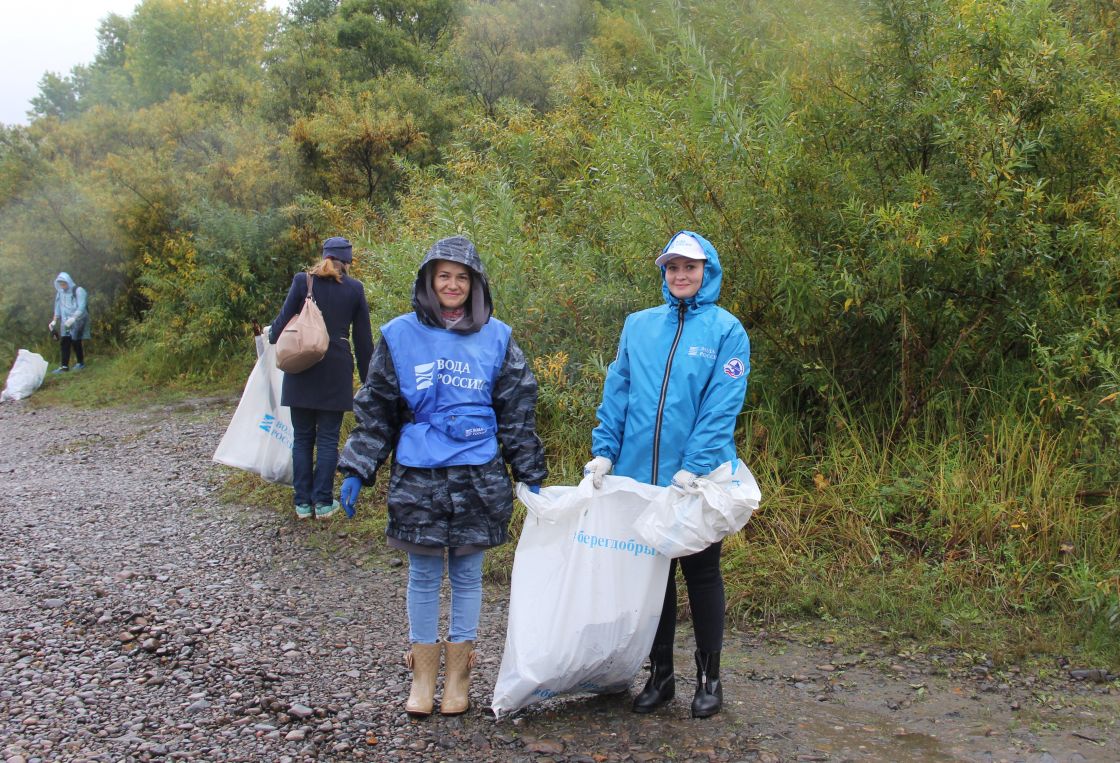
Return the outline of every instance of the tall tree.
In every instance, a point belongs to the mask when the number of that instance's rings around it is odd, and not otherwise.
[[[319,109],[312,117],[297,120],[290,134],[314,182],[325,194],[371,202],[392,201],[404,176],[399,160],[419,155],[428,149],[428,138],[418,128],[412,116],[377,103],[370,92],[325,98]]]
[[[428,65],[443,42],[458,16],[459,4],[456,0],[345,0],[340,7],[341,22],[338,34],[339,45],[358,52],[364,65],[364,71],[355,72],[355,79],[368,79],[380,74],[392,67],[398,67],[420,72]]]
[[[195,80],[207,74],[222,72],[230,79],[254,80],[260,77],[267,46],[279,23],[279,14],[264,8],[263,0],[144,0],[131,17],[125,53],[125,67],[133,80],[137,105],[148,105],[166,99],[171,93],[187,93]]]
[[[48,70],[40,79],[38,84],[39,93],[30,100],[31,108],[30,113],[37,117],[53,117],[61,119],[66,119],[79,113],[79,95],[77,83],[73,77],[62,77]]]

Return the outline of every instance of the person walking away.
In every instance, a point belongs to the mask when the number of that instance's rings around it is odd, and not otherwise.
[[[455,716],[469,709],[469,683],[480,616],[484,550],[506,543],[513,506],[511,476],[536,491],[547,475],[544,453],[535,425],[537,382],[508,325],[493,317],[493,303],[483,263],[473,244],[461,235],[438,240],[422,259],[412,291],[412,310],[383,325],[367,379],[355,398],[356,425],[345,445],[339,467],[344,476],[341,501],[351,516],[362,486],[373,486],[378,469],[392,456],[386,534],[389,545],[407,551],[409,568],[406,602],[410,647],[404,659],[413,674],[405,710],[416,718],[432,714],[441,654],[447,659],[440,713]],[[445,640],[439,640],[440,591],[445,565],[451,588],[449,631]]]
[[[695,232],[682,231],[673,236],[654,262],[662,270],[662,305],[631,314],[624,323],[616,357],[608,369],[592,439],[592,460],[584,467],[597,489],[609,471],[657,486],[686,485],[736,457],[734,428],[745,398],[749,368],[749,338],[739,319],[717,305],[723,272],[715,246]],[[673,649],[677,613],[676,570],[679,565],[686,582],[696,646],[697,685],[691,707],[692,717],[708,717],[722,710],[720,663],[725,621],[725,592],[720,565],[721,541],[701,551],[672,561],[661,615],[650,655],[650,677],[632,705],[633,712],[648,713],[673,699],[675,692]]]
[[[313,298],[321,310],[329,338],[328,350],[322,360],[300,373],[284,373],[280,404],[290,407],[293,427],[293,484],[295,511],[298,519],[327,518],[338,512],[340,505],[334,497],[334,476],[339,455],[338,446],[344,412],[352,410],[354,393],[353,376],[355,355],[360,379],[364,382],[373,350],[372,333],[368,306],[363,285],[349,275],[352,259],[352,244],[344,237],[331,237],[324,242],[321,261],[311,269]],[[268,342],[275,344],[288,322],[302,311],[308,288],[306,273],[300,271],[293,278],[289,292],[279,314],[271,323]]]
[[[77,362],[73,370],[80,370],[85,367],[83,341],[90,338],[90,323],[87,306],[88,296],[85,289],[77,285],[67,272],[60,272],[54,282],[56,292],[55,296],[53,316],[48,326],[50,332],[59,336],[61,348],[61,365],[51,373],[62,373],[70,370],[70,355],[72,348]]]

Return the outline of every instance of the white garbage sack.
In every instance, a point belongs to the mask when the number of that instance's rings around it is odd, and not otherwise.
[[[761,492],[753,475],[741,458],[722,464],[707,476],[698,478],[692,487],[680,488],[675,485],[662,489],[636,521],[633,528],[642,540],[667,557],[674,558],[698,552],[740,530],[760,504]]]
[[[8,374],[5,387],[0,394],[0,401],[14,400],[20,400],[29,396],[43,383],[48,367],[48,362],[40,355],[25,349],[19,349],[14,363]]]
[[[576,487],[544,487],[538,495],[519,483],[516,494],[529,510],[513,562],[506,643],[492,699],[492,709],[498,718],[538,701],[566,693],[612,693],[628,689],[651,649],[663,602],[670,560],[636,538],[632,523],[662,489],[620,477],[607,476],[600,490],[593,489],[589,476]]]
[[[266,336],[256,336],[257,362],[249,377],[234,415],[213,456],[214,461],[255,473],[269,482],[292,485],[292,452],[293,432],[290,409],[280,404],[283,373],[275,366],[275,346],[268,343]]]

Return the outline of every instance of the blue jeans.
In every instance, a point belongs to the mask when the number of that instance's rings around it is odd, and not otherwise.
[[[429,644],[438,642],[440,595],[445,557],[409,553],[409,577],[407,591],[407,608],[411,642]],[[451,609],[448,642],[472,641],[476,639],[482,599],[482,566],[484,551],[479,551],[471,554],[447,556],[448,577],[451,585]]]
[[[298,407],[291,407],[293,430],[293,443],[292,447],[294,500],[296,505],[330,505],[333,501],[334,475],[338,460],[338,444],[343,415],[342,411],[327,411]]]

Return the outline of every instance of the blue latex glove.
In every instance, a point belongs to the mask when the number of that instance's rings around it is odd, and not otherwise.
[[[528,485],[529,491],[535,494],[539,494],[541,489],[539,484],[531,484],[533,485]]]
[[[340,492],[340,502],[346,513],[348,518],[354,518],[356,511],[356,503],[359,496],[362,485],[361,479],[355,476],[348,476],[343,481]]]

